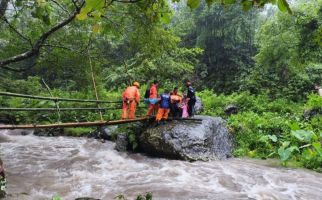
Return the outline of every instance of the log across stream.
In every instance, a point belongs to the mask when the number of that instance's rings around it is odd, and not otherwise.
[[[69,200],[84,196],[102,199],[112,199],[119,194],[124,194],[131,199],[140,194],[152,192],[154,199],[171,199],[175,200],[202,199],[299,199],[322,199],[322,174],[307,170],[299,169],[292,169],[270,166],[270,161],[239,159],[229,159],[224,161],[194,162],[151,158],[141,154],[120,153],[113,149],[114,145],[112,142],[101,143],[95,139],[62,137],[39,137],[29,134],[22,136],[20,131],[1,130],[0,135],[0,152],[6,168],[8,185],[8,199],[31,200],[49,199],[55,195],[60,195],[62,199]]]

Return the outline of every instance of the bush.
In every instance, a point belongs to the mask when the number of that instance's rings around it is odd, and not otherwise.
[[[308,100],[306,104],[305,105],[306,108],[309,109],[322,109],[322,97],[318,95],[314,94],[311,94],[308,96]]]
[[[299,163],[301,166],[319,171],[321,170],[321,145],[322,115],[313,116],[310,120],[306,120],[302,117],[304,109],[322,109],[322,98],[316,95],[309,95],[307,103],[301,102],[293,102],[287,99],[282,98],[271,100],[267,94],[253,95],[248,92],[234,93],[228,96],[221,95],[217,95],[208,90],[198,93],[202,99],[205,107],[204,114],[215,116],[221,116],[227,119],[230,131],[233,134],[235,147],[233,154],[236,156],[247,156],[257,158],[280,158],[284,166],[290,161]],[[239,107],[239,114],[228,116],[224,115],[224,108],[229,104],[234,104]],[[303,136],[311,135],[311,141],[301,141],[299,134]]]

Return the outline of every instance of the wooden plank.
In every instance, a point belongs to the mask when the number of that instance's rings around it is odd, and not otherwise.
[[[74,127],[84,127],[110,125],[115,125],[129,123],[141,121],[144,121],[155,118],[153,117],[137,117],[139,118],[124,120],[105,121],[85,122],[78,122],[60,123],[56,124],[40,125],[33,124],[21,125],[0,125],[0,129],[28,129],[47,128],[55,128]],[[186,121],[202,121],[202,119],[194,118],[168,118],[169,121],[173,120]]]
[[[109,125],[113,125],[129,123],[140,121],[144,121],[150,119],[149,117],[142,117],[138,118],[125,120],[103,121],[87,122],[78,122],[60,123],[56,124],[40,125],[33,124],[21,125],[0,125],[0,129],[27,129],[46,128],[55,128],[74,127],[85,127],[96,126]]]

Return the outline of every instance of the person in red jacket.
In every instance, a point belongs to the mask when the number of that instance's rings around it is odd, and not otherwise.
[[[158,96],[158,81],[154,81],[151,87],[150,88],[150,92],[149,101],[150,103],[148,109],[147,116],[151,116],[154,113],[156,113],[159,107],[158,102],[159,101]]]
[[[138,82],[134,82],[133,85],[128,87],[123,93],[122,98],[123,102],[122,115],[122,119],[134,119],[135,117],[136,106],[139,104],[140,100],[140,93],[139,91],[140,85]]]

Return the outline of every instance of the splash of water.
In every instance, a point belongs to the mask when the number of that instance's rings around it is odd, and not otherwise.
[[[8,182],[8,199],[31,200],[38,200],[49,199],[56,194],[67,200],[74,199],[78,197],[88,196],[107,200],[112,199],[119,194],[124,194],[132,200],[136,195],[152,192],[155,199],[160,200],[173,199],[177,200],[198,199],[278,199],[322,199],[322,175],[308,170],[271,167],[267,161],[258,161],[242,159],[231,159],[224,161],[200,162],[186,162],[182,161],[151,158],[138,154],[121,153],[114,150],[114,144],[110,142],[102,143],[96,140],[84,138],[52,137],[37,137],[31,134],[23,136],[17,131],[1,131],[0,136],[1,147],[0,152],[5,164]]]

